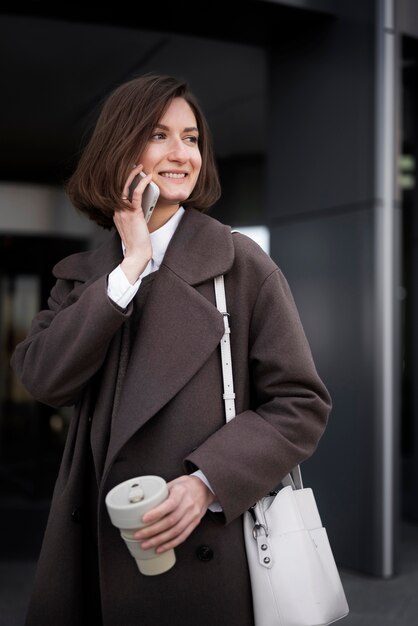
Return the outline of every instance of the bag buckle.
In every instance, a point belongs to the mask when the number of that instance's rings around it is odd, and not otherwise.
[[[268,530],[267,526],[257,521],[254,526],[253,529],[253,536],[256,541],[258,537],[258,531],[261,529],[263,529],[265,536],[268,537]]]

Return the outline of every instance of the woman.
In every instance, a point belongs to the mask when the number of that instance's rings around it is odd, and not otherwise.
[[[317,373],[289,288],[277,265],[253,241],[203,213],[219,198],[219,186],[208,127],[199,105],[185,84],[171,77],[147,75],[122,84],[106,101],[92,136],[66,189],[75,206],[104,228],[115,228],[108,241],[96,250],[70,256],[54,266],[56,281],[46,310],[37,315],[27,338],[17,346],[12,363],[25,386],[36,399],[53,406],[75,405],[54,494],[27,622],[36,625],[49,623],[160,626],[253,625],[251,593],[242,532],[242,513],[280,481],[292,468],[312,454],[325,427],[331,399]],[[142,576],[107,513],[104,496],[117,484],[129,478],[149,474],[160,475],[169,482],[169,498],[143,519],[150,525],[138,535],[144,546],[161,552],[175,547],[177,562],[170,571],[155,577]],[[230,322],[237,418],[225,424],[219,343],[223,333],[223,319],[215,304],[213,278],[224,273]],[[142,194],[151,179],[161,189],[158,202],[148,224],[141,208]],[[141,170],[146,173],[129,200],[131,183]]]

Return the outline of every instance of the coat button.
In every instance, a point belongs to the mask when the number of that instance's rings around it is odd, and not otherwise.
[[[196,552],[198,559],[204,562],[207,562],[213,559],[214,555],[213,549],[206,545],[202,545],[197,548]]]
[[[81,508],[77,507],[72,511],[71,515],[72,521],[75,523],[81,523],[82,519],[82,512]]]

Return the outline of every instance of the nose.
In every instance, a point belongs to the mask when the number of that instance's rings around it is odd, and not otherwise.
[[[173,139],[170,146],[170,151],[168,156],[169,160],[180,162],[185,162],[188,158],[188,154],[187,149],[182,140],[180,139]]]

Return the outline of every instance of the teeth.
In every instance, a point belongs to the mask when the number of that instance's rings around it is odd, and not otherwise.
[[[161,174],[163,177],[174,178],[183,178],[187,175],[184,173],[175,173],[165,172]]]

